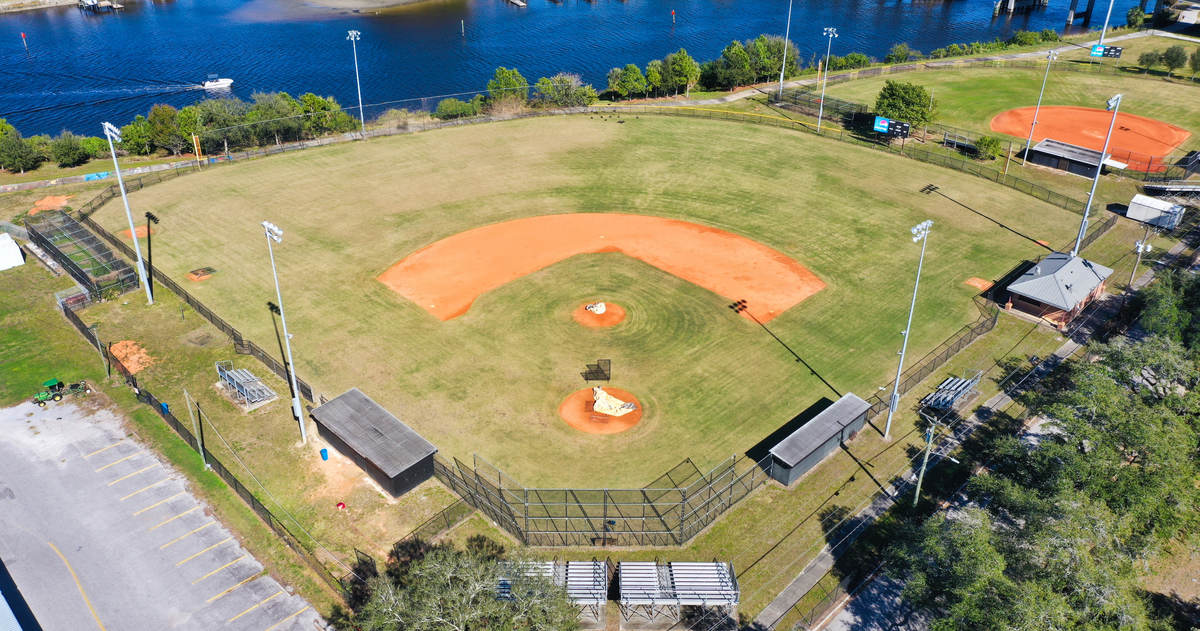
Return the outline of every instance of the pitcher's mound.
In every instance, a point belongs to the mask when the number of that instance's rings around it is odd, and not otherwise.
[[[596,328],[609,327],[618,324],[624,320],[626,316],[626,312],[621,306],[611,302],[605,302],[605,312],[602,314],[596,314],[586,309],[587,305],[593,303],[586,303],[578,307],[572,314],[575,321],[584,326]]]
[[[635,403],[638,409],[618,417],[594,412],[592,408],[594,401],[592,388],[585,388],[570,395],[560,404],[559,413],[563,420],[571,427],[584,432],[598,434],[612,434],[622,432],[629,429],[638,423],[642,417],[644,411],[640,402],[629,392],[615,388],[603,386],[605,392],[622,401]]]

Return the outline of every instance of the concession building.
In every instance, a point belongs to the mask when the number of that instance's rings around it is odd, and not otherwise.
[[[1113,270],[1069,253],[1056,252],[1044,258],[1007,287],[1009,295],[1004,308],[1010,312],[1017,311],[1030,315],[1052,325],[1060,331],[1066,331],[1070,322],[1094,300],[1104,294],[1107,278],[1112,274]]]
[[[434,458],[437,448],[355,387],[311,411],[321,437],[346,457],[352,460],[390,494],[399,497],[431,477],[434,471]]]

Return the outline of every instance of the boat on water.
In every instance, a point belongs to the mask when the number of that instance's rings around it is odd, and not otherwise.
[[[212,90],[229,89],[234,80],[227,78],[219,78],[217,74],[210,74],[207,80],[202,83],[201,87],[206,90]]]

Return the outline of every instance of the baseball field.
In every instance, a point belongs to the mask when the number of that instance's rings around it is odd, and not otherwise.
[[[1060,247],[1074,237],[1080,216],[971,176],[794,132],[748,124],[653,117],[604,119],[584,115],[480,125],[310,150],[214,169],[140,190],[129,197],[135,214],[152,211],[162,220],[153,233],[153,262],[264,349],[278,347],[269,302],[276,300],[261,222],[266,219],[285,230],[275,253],[298,373],[328,398],[357,386],[434,443],[445,457],[479,455],[529,487],[641,487],[686,457],[703,469],[749,448],[818,400],[851,391],[867,398],[893,376],[919,251],[908,229],[927,219],[934,220],[909,347],[913,361],[977,316],[968,278],[995,279],[1021,260],[1046,252],[1037,239]],[[613,246],[562,244],[492,227],[500,239],[473,241],[479,268],[522,271],[484,284],[462,310],[415,302],[395,274],[420,267],[424,291],[471,280],[471,253],[460,250],[443,265],[432,254],[473,231],[520,220],[581,213],[636,216],[612,221],[624,241]],[[635,396],[642,407],[640,422],[623,432],[584,433],[560,419],[559,405],[586,385],[580,374],[599,358],[612,360],[612,386]],[[792,274],[776,278],[778,297],[740,266],[754,267],[702,239],[682,246],[674,230],[724,235]],[[617,304],[626,312],[623,322],[604,328],[584,327],[571,315],[596,300]],[[102,207],[94,217],[113,232],[127,227],[119,201]],[[184,275],[203,266],[217,269],[210,280],[192,283]],[[532,267],[511,262],[535,260],[551,245],[565,250]],[[673,248],[687,252],[687,266],[663,260]],[[607,224],[587,223],[590,237],[606,237]],[[801,292],[792,284],[806,273],[817,279]],[[754,312],[761,304],[785,305],[780,313]],[[746,299],[747,315],[729,307]],[[931,183],[945,196],[921,193]]]

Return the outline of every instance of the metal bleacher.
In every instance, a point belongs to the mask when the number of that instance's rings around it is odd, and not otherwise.
[[[605,562],[596,560],[563,562],[555,560],[548,561],[505,563],[501,567],[501,575],[496,596],[501,599],[513,599],[512,586],[514,576],[540,576],[566,588],[569,595],[579,609],[581,616],[586,616],[596,620],[600,620],[607,597],[608,583],[607,568]]]
[[[925,396],[921,401],[922,406],[940,410],[950,410],[963,397],[972,391],[979,383],[983,373],[979,370],[968,370],[962,378],[951,377],[944,380],[935,391]]]
[[[1173,197],[1188,205],[1196,205],[1200,200],[1200,182],[1178,180],[1165,182],[1148,182],[1144,185],[1145,193],[1159,197]]]
[[[236,397],[249,404],[253,404],[276,397],[276,393],[246,369],[233,369],[231,361],[222,361],[215,364],[220,379],[231,388]]]
[[[738,605],[740,593],[732,564],[715,562],[673,562],[662,564],[655,562],[621,562],[618,567],[620,595],[619,606],[625,619],[637,617],[652,620],[662,617],[680,620],[680,606],[720,607],[731,610]]]

